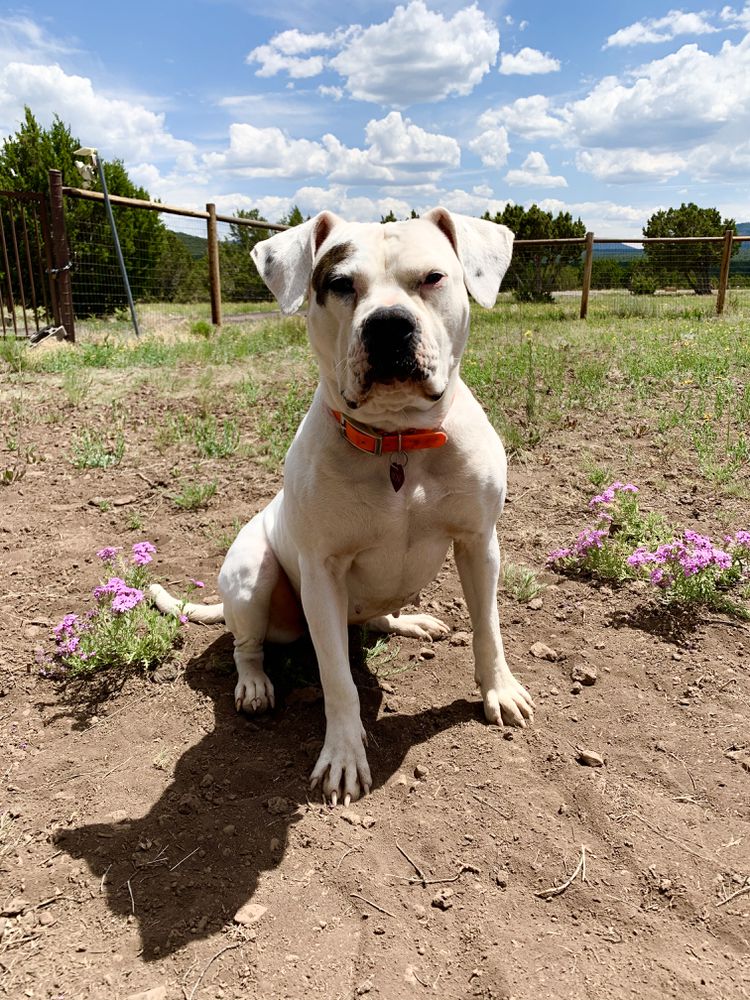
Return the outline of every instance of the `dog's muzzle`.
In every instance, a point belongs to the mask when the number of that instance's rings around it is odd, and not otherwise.
[[[418,318],[404,306],[378,307],[366,318],[361,328],[361,338],[369,366],[367,380],[370,384],[412,381],[424,381],[431,375],[419,361],[420,328]]]

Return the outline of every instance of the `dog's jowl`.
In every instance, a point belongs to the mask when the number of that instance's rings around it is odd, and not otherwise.
[[[506,460],[502,444],[458,372],[469,329],[469,293],[484,307],[492,307],[511,256],[513,236],[505,227],[435,209],[419,219],[382,225],[349,223],[327,212],[258,244],[252,251],[257,267],[285,313],[296,311],[307,296],[309,337],[320,368],[320,380],[312,403],[286,456],[284,490],[238,534],[218,576],[223,605],[188,605],[185,611],[192,620],[225,622],[234,635],[237,710],[254,713],[273,706],[273,687],[263,668],[263,641],[293,641],[308,629],[317,654],[325,700],[326,740],[311,776],[333,803],[355,799],[372,788],[357,694],[348,662],[347,624],[366,623],[371,629],[429,640],[449,632],[445,624],[428,614],[399,614],[439,572],[451,542],[472,623],[475,674],[489,723],[524,726],[533,716],[533,701],[506,665],[497,609],[499,554],[496,527],[506,492]],[[153,587],[154,599],[166,611],[178,605],[161,587]]]

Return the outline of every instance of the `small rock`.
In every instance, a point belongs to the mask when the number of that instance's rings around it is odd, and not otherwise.
[[[597,752],[582,748],[578,748],[577,758],[578,762],[584,766],[593,767],[602,767],[605,762],[603,757]]]
[[[558,814],[560,815],[564,815],[568,813],[568,808],[567,804],[563,802],[564,803],[561,803],[558,809]]]
[[[362,819],[362,824],[363,828],[368,829],[375,825],[376,821],[375,817],[369,814],[365,814],[365,815]]]
[[[389,682],[385,681],[380,681],[380,687],[382,691],[388,694],[395,694],[396,690],[394,686]]]
[[[236,831],[236,828],[234,824],[228,824],[223,827],[223,833],[228,836],[234,835]]]
[[[450,639],[450,644],[454,646],[468,646],[471,642],[471,637],[470,633],[463,631],[458,631],[453,633]]]
[[[429,774],[429,770],[425,765],[417,764],[414,769],[414,776],[419,779],[426,778]]]
[[[453,891],[449,888],[444,888],[437,893],[430,903],[432,907],[445,911],[451,908],[453,904],[451,897],[454,895]]]
[[[272,815],[279,815],[292,811],[292,804],[289,799],[280,796],[270,797],[265,806]]]
[[[350,809],[342,809],[339,813],[339,818],[353,826],[362,826],[362,816],[354,810]]]
[[[158,667],[151,675],[151,679],[153,683],[160,684],[170,683],[177,679],[179,672],[176,666],[170,663],[166,663]]]
[[[590,686],[596,683],[598,675],[597,668],[593,665],[587,662],[578,656],[571,657],[571,680],[579,682],[583,685]]]
[[[30,901],[22,897],[14,897],[0,911],[0,915],[11,917],[22,913],[31,905]]]
[[[40,633],[40,630],[38,626],[31,625],[25,628],[23,634],[25,638],[30,639],[34,639],[38,637]]]
[[[534,597],[527,603],[527,607],[531,610],[537,611],[543,609],[543,600],[539,597]]]
[[[582,685],[579,681],[575,681],[571,687],[571,694],[578,695],[582,690]]]
[[[371,979],[367,979],[357,986],[355,990],[355,996],[362,996],[368,993],[372,990],[373,986],[373,982]]]
[[[599,591],[600,595],[606,598],[610,598],[614,596],[613,590],[608,586],[600,586]]]
[[[507,888],[508,882],[508,872],[504,870],[498,870],[495,875],[495,881],[498,887],[502,889]]]
[[[164,986],[158,986],[140,992],[128,995],[124,1000],[166,1000],[167,996],[167,988]]]
[[[547,660],[553,662],[557,661],[558,657],[558,653],[549,646],[541,642],[536,642],[531,647],[529,651],[535,658]]]
[[[388,785],[403,786],[407,785],[409,780],[405,774],[401,771],[396,771],[387,782]]]
[[[280,851],[281,847],[281,840],[277,837],[273,837],[270,841],[269,846],[271,853],[276,853]]]
[[[214,780],[213,775],[208,771],[203,777],[200,782],[200,787],[205,788],[213,784]]]
[[[426,660],[435,658],[435,652],[432,648],[428,647],[424,647],[419,650],[419,655],[422,659]]]
[[[55,919],[52,913],[47,910],[42,910],[39,916],[39,923],[43,926],[49,926],[55,923]]]
[[[267,911],[267,907],[256,903],[248,902],[238,909],[233,918],[236,923],[246,926],[249,926],[259,921]]]

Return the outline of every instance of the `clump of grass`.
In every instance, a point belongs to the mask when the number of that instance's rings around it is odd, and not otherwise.
[[[147,568],[157,548],[145,540],[133,545],[128,560],[121,556],[119,547],[108,546],[97,553],[109,573],[108,579],[93,590],[94,604],[84,615],[67,614],[53,630],[55,646],[51,655],[40,654],[40,671],[45,676],[81,677],[106,669],[152,669],[170,656],[179,638],[181,625],[187,620],[182,616],[161,614],[145,594],[150,580]]]
[[[214,415],[209,416],[197,419],[192,426],[192,434],[193,440],[200,455],[207,458],[225,458],[235,454],[239,446],[240,438],[240,431],[234,419],[224,419],[220,427]]]
[[[180,493],[173,496],[173,502],[178,509],[185,511],[192,511],[205,508],[216,493],[217,491],[217,485],[215,481],[201,484],[197,483],[189,483],[184,485]]]
[[[72,450],[71,461],[75,468],[108,468],[119,465],[124,455],[125,449],[125,442],[123,432],[118,432],[112,444],[102,433],[93,430],[85,429],[79,434],[74,436],[71,443]]]
[[[214,329],[210,323],[204,320],[199,320],[191,324],[190,330],[191,334],[205,338],[210,337]]]
[[[502,565],[501,576],[503,589],[518,602],[525,604],[541,594],[545,588],[544,584],[540,582],[536,573],[528,567],[506,562]]]
[[[277,467],[282,463],[300,423],[310,405],[313,393],[312,387],[302,386],[292,384],[276,406],[265,408],[260,418],[258,431],[261,442],[258,450],[272,467]]]
[[[235,517],[230,525],[226,528],[222,528],[215,526],[205,530],[206,535],[212,544],[222,553],[226,553],[232,544],[245,523],[242,519]]]
[[[79,369],[68,369],[63,373],[62,386],[63,391],[70,404],[76,407],[80,405],[89,394],[93,383],[93,378],[91,374]]]

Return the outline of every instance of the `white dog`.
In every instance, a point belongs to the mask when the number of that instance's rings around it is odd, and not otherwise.
[[[309,629],[319,664],[326,714],[325,742],[311,777],[332,802],[349,802],[372,788],[357,694],[348,662],[347,623],[360,623],[377,630],[428,640],[448,633],[448,627],[428,614],[399,614],[439,572],[451,542],[472,623],[475,672],[488,722],[524,726],[533,716],[534,701],[510,672],[504,654],[497,607],[499,556],[496,527],[506,492],[506,459],[501,442],[458,372],[469,329],[468,290],[483,307],[492,307],[512,253],[513,234],[505,227],[435,208],[419,219],[389,224],[350,224],[327,212],[258,244],[252,252],[259,271],[285,313],[294,312],[308,295],[308,330],[320,370],[320,385],[286,457],[284,490],[243,528],[229,550],[218,578],[223,605],[188,605],[184,610],[193,621],[225,621],[234,636],[236,709],[255,713],[273,706],[273,687],[263,668],[263,641],[289,642]],[[180,604],[157,585],[152,594],[161,610],[175,611]]]

